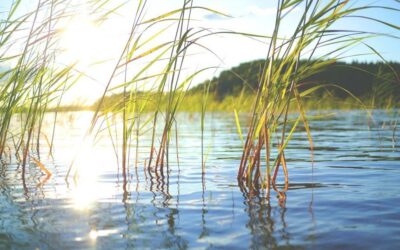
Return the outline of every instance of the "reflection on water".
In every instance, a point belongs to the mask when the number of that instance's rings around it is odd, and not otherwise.
[[[40,158],[53,175],[49,178],[33,164],[26,167],[24,182],[22,168],[15,164],[3,165],[0,169],[0,249],[52,249],[69,248],[73,249],[192,248],[253,248],[257,249],[286,248],[378,248],[397,249],[400,245],[395,235],[400,235],[400,199],[397,194],[400,184],[400,157],[398,140],[393,139],[392,118],[383,111],[374,111],[374,125],[368,126],[368,117],[360,111],[350,111],[310,122],[316,148],[314,154],[315,161],[312,169],[306,133],[300,130],[295,135],[286,152],[290,176],[290,184],[286,199],[277,197],[277,193],[272,191],[270,196],[262,192],[247,192],[245,188],[237,184],[236,173],[240,160],[242,145],[236,131],[234,117],[229,114],[208,114],[205,138],[206,157],[205,175],[201,173],[202,163],[201,150],[200,117],[196,115],[180,114],[178,121],[179,129],[179,166],[176,157],[170,157],[168,169],[164,176],[144,167],[150,140],[148,135],[141,135],[137,161],[133,159],[128,169],[120,169],[116,163],[118,159],[112,146],[119,140],[110,141],[106,130],[98,136],[94,144],[88,139],[82,140],[91,113],[77,113],[65,114],[59,122],[55,139],[54,158],[48,155],[44,141]],[[73,158],[71,178],[64,180]],[[176,145],[172,142],[170,155],[174,156]]]

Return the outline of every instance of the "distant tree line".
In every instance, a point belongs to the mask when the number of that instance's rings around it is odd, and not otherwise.
[[[348,92],[357,97],[366,100],[372,100],[374,105],[381,106],[385,105],[389,102],[396,106],[400,101],[400,63],[383,63],[379,62],[373,63],[352,62],[352,63],[339,62],[333,61],[322,61],[316,64],[315,62],[300,61],[299,69],[299,73],[296,79],[298,85],[301,91],[307,90],[316,86],[323,86],[313,93],[314,96],[324,96],[328,93],[335,98],[345,98],[350,96]],[[221,72],[218,76],[204,82],[195,86],[189,90],[188,95],[189,100],[194,98],[203,92],[208,85],[209,91],[213,96],[215,101],[222,102],[226,96],[238,96],[243,92],[247,95],[254,95],[261,77],[261,73],[265,64],[265,60],[256,60],[249,62],[243,63],[236,67]],[[124,101],[124,95],[121,93],[106,96],[102,102],[102,109],[108,107],[121,108]],[[134,101],[141,103],[146,102],[146,110],[153,110],[158,107],[153,103],[155,93],[138,92]],[[93,108],[98,106],[100,99],[93,104]],[[129,95],[125,97],[125,102],[130,102]],[[283,65],[281,73],[285,73],[285,65]],[[163,99],[167,100],[167,93]]]

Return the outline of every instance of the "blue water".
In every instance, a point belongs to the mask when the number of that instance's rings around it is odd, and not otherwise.
[[[107,130],[102,132],[94,148],[82,146],[82,138],[91,114],[83,113],[66,114],[61,117],[56,133],[54,157],[48,157],[46,141],[42,139],[41,161],[54,174],[48,179],[33,162],[27,168],[23,179],[21,167],[15,164],[13,160],[0,168],[0,249],[184,249],[188,248],[203,249],[275,249],[400,249],[400,147],[399,137],[394,129],[400,130],[399,125],[394,122],[397,117],[382,110],[374,110],[372,119],[363,111],[350,111],[329,111],[322,117],[312,119],[310,123],[315,147],[313,163],[311,162],[309,144],[303,128],[297,130],[285,153],[289,170],[290,185],[285,204],[280,202],[273,191],[268,200],[264,193],[251,196],[241,191],[235,178],[241,157],[242,142],[238,136],[233,114],[216,113],[207,115],[204,148],[206,163],[204,179],[201,173],[201,146],[200,117],[196,114],[178,114],[178,144],[179,166],[177,162],[175,138],[171,139],[170,163],[164,177],[159,177],[144,170],[150,137],[145,134],[139,137],[138,162],[135,161],[135,139],[133,139],[130,166],[125,175],[121,168],[117,165],[112,145],[119,140],[111,141]],[[73,157],[79,177],[64,179]],[[245,115],[242,120],[243,130],[246,123]],[[318,112],[310,112],[310,118]]]

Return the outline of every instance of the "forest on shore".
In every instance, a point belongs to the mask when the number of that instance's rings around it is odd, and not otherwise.
[[[300,60],[299,71],[304,71],[297,80],[299,88],[304,95],[304,105],[314,109],[351,108],[378,108],[397,107],[400,100],[400,63],[394,62],[385,63],[381,62],[337,62],[333,60],[320,62],[321,69],[309,75],[306,71],[310,62]],[[266,60],[254,60],[223,71],[217,76],[198,84],[186,91],[185,96],[179,109],[183,111],[200,111],[203,102],[207,101],[209,111],[226,111],[236,109],[247,111],[251,108],[252,100],[263,71]],[[102,106],[106,108],[122,105],[124,99],[122,93],[106,96]],[[156,94],[143,93],[143,100],[146,104],[146,109],[151,110],[158,107],[150,105]],[[163,99],[168,100],[167,93]],[[92,107],[97,107],[97,101]]]

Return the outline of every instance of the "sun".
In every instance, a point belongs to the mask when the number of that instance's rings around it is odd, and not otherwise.
[[[81,14],[72,18],[63,26],[60,38],[60,47],[62,52],[57,60],[64,65],[75,65],[74,69],[85,76],[76,83],[66,97],[67,101],[71,103],[79,102],[83,102],[83,104],[91,104],[98,98],[102,91],[96,83],[101,81],[105,71],[104,66],[100,64],[108,59],[106,58],[110,57],[109,50],[110,44],[106,37],[107,37],[107,30],[105,30],[94,22],[89,15]]]
[[[124,49],[129,38],[131,27],[130,28],[131,21],[125,14],[115,15],[103,19],[83,8],[82,12],[70,18],[59,23],[58,49],[61,51],[57,56],[56,61],[60,66],[73,65],[74,74],[79,75],[79,80],[71,87],[63,99],[66,103],[75,104],[92,104],[99,99],[104,92],[104,86],[109,80],[117,63],[120,58],[121,53]],[[120,75],[116,75],[114,81],[123,81]]]
[[[104,46],[102,38],[101,29],[92,21],[90,19],[87,15],[82,14],[71,19],[67,24],[63,31],[61,39],[61,45],[63,52],[64,59],[68,60],[71,63],[77,63],[81,67],[87,67],[94,63],[101,58],[102,54],[101,55],[102,47]]]

